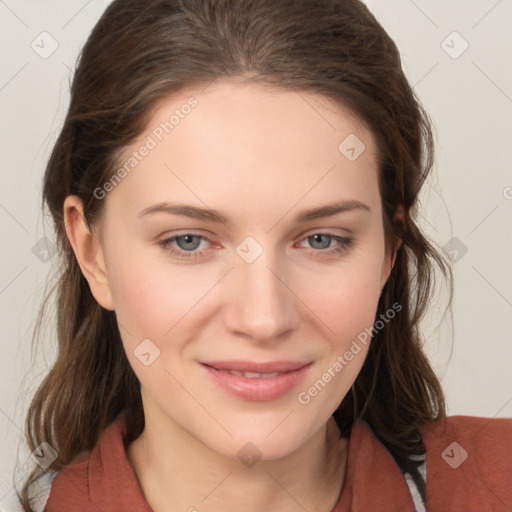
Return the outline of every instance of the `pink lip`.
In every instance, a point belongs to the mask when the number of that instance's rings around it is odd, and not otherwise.
[[[314,363],[281,362],[267,363],[260,364],[245,362],[235,362],[233,361],[229,363],[229,369],[236,371],[260,373],[272,373],[284,371],[281,375],[269,378],[261,377],[250,378],[234,375],[215,367],[210,366],[210,363],[201,363],[201,366],[206,370],[209,375],[220,387],[236,396],[247,400],[260,401],[274,400],[286,394],[299,384],[304,378],[309,369]],[[293,369],[289,370],[282,370],[287,367]],[[218,362],[214,365],[220,364],[222,367],[222,363]]]
[[[276,361],[259,363],[250,361],[231,360],[227,361],[201,361],[201,364],[210,366],[219,370],[229,370],[245,372],[265,373],[286,372],[300,369],[301,368],[309,363],[309,361]]]

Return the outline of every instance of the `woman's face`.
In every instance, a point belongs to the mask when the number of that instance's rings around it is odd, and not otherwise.
[[[311,93],[288,92],[251,85],[217,82],[205,89],[188,89],[160,103],[145,131],[126,151],[116,179],[95,192],[106,202],[102,226],[102,246],[110,299],[100,299],[105,307],[115,310],[128,359],[141,383],[146,415],[158,415],[218,453],[234,458],[242,446],[251,441],[268,460],[293,452],[326,423],[357,377],[368,351],[368,331],[373,325],[379,296],[391,269],[391,261],[385,254],[375,139],[359,121],[327,99]],[[205,365],[280,374],[275,377],[231,374]],[[329,207],[328,215],[304,213]],[[270,362],[278,366],[251,367]],[[335,214],[332,205],[342,206]]]

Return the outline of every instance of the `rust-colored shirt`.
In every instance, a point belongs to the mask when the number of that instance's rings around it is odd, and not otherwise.
[[[465,416],[453,416],[428,425],[421,431],[426,449],[426,471],[427,511],[432,512],[512,512],[512,419]],[[97,445],[92,451],[83,454],[54,477],[44,512],[153,512],[145,498],[134,471],[127,457],[124,439],[126,433],[123,413],[103,433]],[[339,499],[332,512],[414,512],[415,508],[410,490],[396,462],[365,423],[360,422],[354,426],[351,433],[344,486]]]

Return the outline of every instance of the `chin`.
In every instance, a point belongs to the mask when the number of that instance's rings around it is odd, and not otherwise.
[[[227,428],[234,437],[224,436],[220,439],[225,441],[219,444],[219,437],[212,439],[211,443],[207,443],[213,450],[227,457],[241,459],[246,456],[253,459],[269,460],[276,460],[284,458],[296,451],[309,438],[303,426],[286,424],[287,420],[283,421],[284,414],[278,421],[266,422],[251,421],[246,425],[237,430]]]

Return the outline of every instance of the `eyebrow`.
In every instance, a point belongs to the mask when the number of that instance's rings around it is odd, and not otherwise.
[[[221,223],[229,225],[229,221],[227,217],[218,211],[184,204],[163,202],[151,206],[141,211],[138,216],[141,217],[156,213],[164,213],[184,216],[214,223]],[[357,200],[344,200],[310,209],[300,211],[294,218],[294,223],[304,223],[313,220],[356,210],[372,212],[369,206]]]

